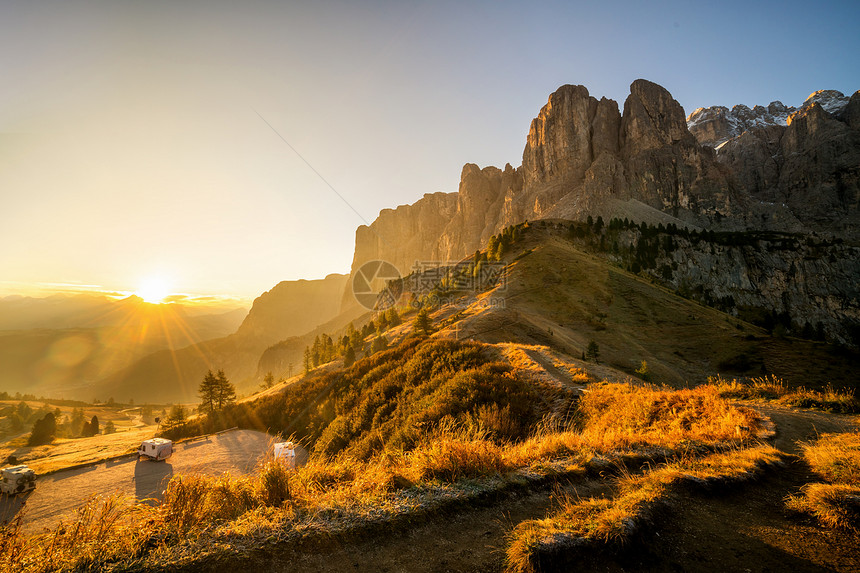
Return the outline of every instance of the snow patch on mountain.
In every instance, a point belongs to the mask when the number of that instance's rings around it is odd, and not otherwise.
[[[757,105],[752,108],[742,104],[736,105],[730,110],[723,106],[699,107],[686,118],[688,128],[701,144],[713,148],[719,152],[725,143],[751,129],[780,125],[785,126],[790,115],[796,112],[798,108],[786,106],[781,101],[773,101],[766,107]],[[837,90],[820,90],[811,94],[799,109],[818,103],[827,112],[833,115],[840,115],[847,105],[849,98]]]
[[[802,107],[805,107],[814,103],[819,103],[824,110],[833,115],[839,115],[848,104],[850,98],[838,91],[834,90],[820,90],[811,94],[805,101]]]

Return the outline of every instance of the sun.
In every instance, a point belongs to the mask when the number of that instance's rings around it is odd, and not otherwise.
[[[168,283],[161,277],[149,277],[141,283],[135,293],[138,296],[148,303],[155,304],[162,304],[169,293]]]

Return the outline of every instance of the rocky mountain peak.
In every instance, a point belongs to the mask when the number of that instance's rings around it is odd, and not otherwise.
[[[699,107],[686,118],[687,127],[701,145],[715,148],[719,151],[725,143],[750,130],[778,126],[788,126],[792,115],[817,104],[826,112],[834,116],[843,116],[851,98],[836,90],[818,90],[810,95],[799,108],[787,106],[780,101],[773,101],[766,107],[758,105],[751,108],[743,104],[736,105],[730,110],[723,106]]]
[[[719,150],[724,143],[751,129],[779,125],[786,126],[789,115],[794,112],[797,108],[785,106],[781,101],[773,101],[766,107],[757,105],[752,108],[742,104],[734,105],[731,110],[723,106],[714,106],[706,108],[698,108],[686,118],[687,127],[701,145],[715,148]]]
[[[597,110],[598,102],[583,85],[564,85],[549,96],[548,101],[531,123],[523,156],[523,167],[526,186],[532,187],[552,181],[564,183],[581,181],[586,170],[593,160],[593,151],[591,147],[592,126]]]
[[[684,110],[665,88],[647,80],[639,79],[630,84],[630,94],[624,104],[621,138],[627,155],[634,155],[640,152],[682,142],[694,143],[686,126]]]
[[[819,90],[812,93],[805,101],[802,107],[805,107],[814,103],[818,103],[827,112],[836,115],[841,113],[848,104],[849,100],[843,93],[836,90]]]

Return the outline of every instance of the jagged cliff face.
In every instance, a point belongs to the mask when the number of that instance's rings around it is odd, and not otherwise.
[[[856,241],[860,236],[860,128],[857,117],[860,106],[860,91],[849,98],[837,91],[823,90],[812,94],[799,109],[788,108],[783,121],[759,114],[754,122],[736,123],[726,132],[715,128],[701,128],[709,124],[702,117],[722,112],[713,108],[698,110],[688,118],[694,132],[703,145],[716,144],[716,159],[731,176],[730,183],[744,195],[747,203],[742,215],[748,227],[797,232],[817,232]],[[753,110],[765,109],[758,106]]]
[[[664,88],[643,79],[633,83],[622,114],[614,100],[593,98],[584,86],[564,86],[551,95],[548,102],[533,121],[527,139],[521,168],[506,165],[504,170],[467,164],[463,169],[458,194],[429,194],[414,204],[383,211],[371,225],[357,228],[353,271],[368,260],[381,259],[394,263],[405,275],[417,260],[458,260],[484,245],[489,237],[510,224],[545,217],[583,218],[588,214],[613,215],[625,204],[648,214],[665,212],[685,223],[701,224],[716,211],[730,212],[725,180],[710,151],[701,148],[687,129],[683,109]]]
[[[667,90],[652,82],[636,80],[620,113],[617,102],[592,97],[584,86],[561,86],[531,123],[520,168],[506,166],[504,170],[467,164],[463,169],[458,194],[429,194],[414,204],[384,211],[372,225],[358,228],[353,271],[368,260],[381,259],[394,263],[405,276],[417,261],[453,261],[470,255],[507,225],[543,218],[584,219],[587,215],[619,218],[710,229],[810,232],[853,240],[860,238],[860,91],[849,98],[832,91],[814,92],[799,110],[774,101],[768,106],[698,109],[689,118]]]

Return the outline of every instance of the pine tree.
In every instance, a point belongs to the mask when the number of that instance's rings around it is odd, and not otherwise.
[[[316,367],[320,365],[321,361],[320,362],[321,354],[320,352],[321,348],[321,342],[318,334],[315,338],[313,345],[311,349],[311,358],[313,366]]]
[[[312,365],[311,352],[309,347],[306,347],[304,351],[303,362],[304,367],[304,371],[306,375],[311,371]]]
[[[372,344],[371,351],[373,353],[379,352],[388,348],[388,341],[385,336],[379,335],[374,340]]]
[[[355,361],[356,357],[354,348],[350,344],[347,348],[344,355],[344,367],[350,367]]]
[[[70,432],[72,436],[80,435],[83,429],[85,422],[86,424],[83,410],[80,408],[73,408],[72,415],[70,423]]]
[[[162,424],[166,427],[169,427],[182,424],[186,421],[187,415],[183,406],[179,405],[173,405],[171,408],[169,413],[164,420]]]
[[[268,389],[274,386],[275,382],[274,376],[270,370],[264,377],[263,381],[260,386],[264,389]]]
[[[401,325],[402,321],[396,309],[392,307],[388,309],[387,314],[387,321],[390,327]]]
[[[418,313],[414,325],[414,331],[423,333],[428,336],[432,330],[432,323],[430,318],[429,313],[426,308],[421,308]]]
[[[387,312],[382,312],[377,320],[377,331],[381,333],[385,331],[389,326]]]
[[[56,420],[53,414],[49,412],[42,418],[36,421],[34,425],[28,441],[28,446],[40,445],[50,443],[54,438],[56,434]]]
[[[327,334],[323,333],[321,337],[321,362],[326,363],[330,361],[334,358],[334,345],[332,339]]]
[[[201,404],[199,408],[200,412],[205,413],[213,412],[215,409],[216,399],[218,392],[218,381],[212,370],[209,370],[200,384],[198,388],[198,395],[201,400]]]
[[[215,396],[215,400],[218,410],[222,410],[227,405],[236,401],[236,393],[234,385],[227,379],[223,370],[218,370],[216,379],[217,383]]]

